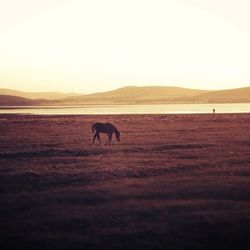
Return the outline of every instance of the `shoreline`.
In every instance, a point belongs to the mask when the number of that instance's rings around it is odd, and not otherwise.
[[[152,115],[159,114],[157,115],[174,114],[209,114],[213,113],[214,108],[216,114],[246,114],[250,113],[250,103],[230,104],[223,104],[181,104],[141,105],[97,105],[73,106],[69,106],[61,107],[57,106],[49,107],[39,106],[27,107],[8,107],[0,109],[0,114],[22,114],[53,115],[118,115],[128,115],[132,114],[136,115],[145,114]]]

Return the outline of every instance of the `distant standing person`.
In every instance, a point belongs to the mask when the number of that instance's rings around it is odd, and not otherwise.
[[[215,112],[215,108],[213,108],[213,115]]]

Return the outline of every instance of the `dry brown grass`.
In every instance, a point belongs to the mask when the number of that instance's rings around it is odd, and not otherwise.
[[[249,249],[250,245],[250,178],[250,157],[249,153],[250,139],[250,114],[231,114],[227,115],[148,115],[84,116],[34,116],[0,115],[0,185],[1,190],[0,229],[1,249],[174,249]],[[91,124],[97,121],[110,121],[117,125],[121,132],[121,143],[115,142],[113,146],[91,148],[92,133]],[[104,142],[106,137],[102,136]]]

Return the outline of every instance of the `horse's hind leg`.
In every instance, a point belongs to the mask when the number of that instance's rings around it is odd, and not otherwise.
[[[93,137],[92,144],[93,146],[95,141],[95,140],[97,136],[97,133],[95,133]]]

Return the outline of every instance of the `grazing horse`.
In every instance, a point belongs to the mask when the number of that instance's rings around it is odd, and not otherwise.
[[[100,138],[100,133],[106,133],[108,137],[108,141],[107,141],[106,145],[111,145],[111,142],[113,133],[115,134],[117,141],[120,141],[120,133],[117,128],[113,124],[109,123],[96,123],[92,125],[92,132],[95,133],[93,137],[92,145],[94,145],[94,143],[97,136],[98,139],[101,146],[102,144]]]

